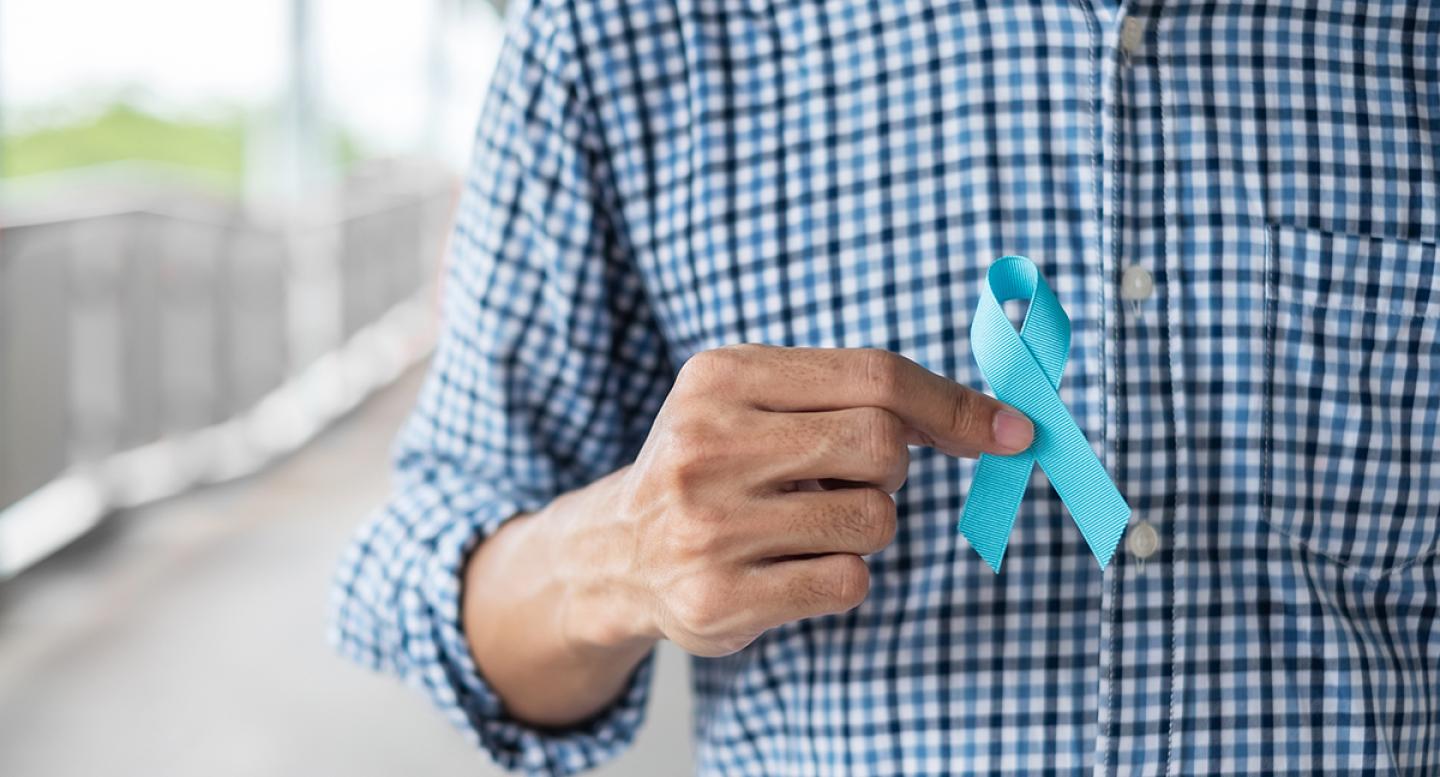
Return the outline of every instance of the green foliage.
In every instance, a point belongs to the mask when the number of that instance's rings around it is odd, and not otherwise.
[[[4,176],[11,177],[71,169],[118,161],[146,161],[176,166],[212,178],[222,185],[238,191],[243,184],[248,120],[240,113],[210,121],[162,118],[123,102],[115,102],[97,114],[83,120],[12,134],[0,143]],[[345,168],[360,155],[354,140],[344,133],[337,133],[335,145],[338,164]]]
[[[39,129],[6,138],[3,146],[5,175],[17,176],[68,169],[122,160],[149,161],[174,165],[213,175],[220,180],[239,186],[243,169],[245,132],[239,119],[226,122],[207,123],[162,119],[123,103],[115,103],[89,120],[61,126]]]

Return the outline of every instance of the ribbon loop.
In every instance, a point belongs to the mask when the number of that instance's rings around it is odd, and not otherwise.
[[[1068,509],[1102,569],[1108,565],[1129,520],[1130,509],[1057,392],[1071,344],[1070,320],[1033,263],[1026,257],[1006,255],[991,265],[971,329],[971,345],[976,362],[998,398],[1026,414],[1036,427],[1031,449],[1013,456],[981,455],[958,528],[984,560],[998,574],[1017,512],[1034,466],[1037,462]],[[1003,310],[1003,301],[1023,299],[1030,304],[1018,333]]]

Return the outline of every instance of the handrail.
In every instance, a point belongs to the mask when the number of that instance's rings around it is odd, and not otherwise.
[[[219,207],[199,197],[200,207],[167,208],[151,199],[88,209],[83,197],[69,201],[70,218],[9,218],[0,236],[0,580],[13,575],[115,511],[202,484],[247,473],[300,444],[428,351],[435,270],[446,237],[455,188],[451,176],[417,175],[387,189],[387,179],[372,179],[334,193],[329,219],[313,213],[278,222],[241,207]],[[326,325],[314,330],[303,316],[316,316],[313,300],[329,300],[319,309]]]

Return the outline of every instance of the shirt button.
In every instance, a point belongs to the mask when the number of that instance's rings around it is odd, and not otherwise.
[[[1145,21],[1139,17],[1129,16],[1124,19],[1121,25],[1120,36],[1120,49],[1122,53],[1129,55],[1134,53],[1140,49],[1143,43],[1145,30]]]
[[[1141,521],[1129,529],[1126,540],[1126,546],[1131,555],[1142,562],[1152,556],[1159,547],[1159,537],[1155,528],[1147,521]]]
[[[1138,265],[1131,265],[1123,272],[1120,294],[1122,299],[1134,302],[1146,300],[1154,293],[1153,276],[1144,268]]]

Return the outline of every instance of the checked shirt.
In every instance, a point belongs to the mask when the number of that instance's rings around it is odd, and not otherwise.
[[[965,384],[984,389],[966,335],[988,263],[1005,253],[1032,256],[1074,322],[1074,345],[1060,393],[1134,510],[1128,540],[1103,574],[1042,474],[1035,473],[998,577],[955,532],[975,462],[916,450],[894,545],[871,557],[872,593],[856,611],[775,628],[738,655],[693,661],[696,771],[725,775],[1440,774],[1440,256],[1440,10],[1426,0],[837,0],[518,0],[484,111],[449,253],[442,334],[422,396],[397,445],[394,497],[359,531],[337,574],[332,636],[344,654],[416,683],[503,766],[536,774],[569,774],[623,750],[641,724],[651,670],[648,661],[613,708],[571,731],[532,730],[508,716],[469,658],[458,624],[459,572],[466,554],[508,518],[625,465],[636,453],[681,363],[701,350],[738,342],[888,348]]]

